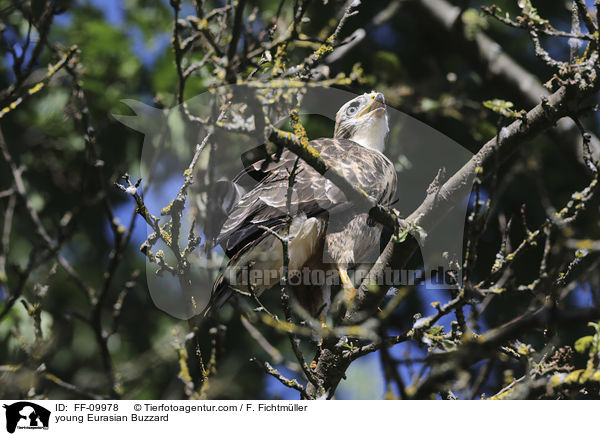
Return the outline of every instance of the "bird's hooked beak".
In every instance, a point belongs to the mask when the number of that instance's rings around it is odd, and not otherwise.
[[[377,111],[380,109],[382,114],[385,110],[386,106],[385,103],[385,99],[382,93],[377,93],[371,96],[372,103],[360,112],[356,117],[359,118],[372,112]]]

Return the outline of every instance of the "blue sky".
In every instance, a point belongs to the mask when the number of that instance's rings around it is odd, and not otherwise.
[[[341,382],[335,397],[341,399],[379,399],[385,394],[379,351],[355,361],[347,371],[347,378]],[[141,60],[149,68],[164,51],[169,42],[170,34],[160,35],[152,46],[147,44],[140,29],[130,28],[125,31],[131,40],[133,51]],[[159,186],[155,184],[146,194],[145,200],[153,213],[158,215],[161,205],[168,204],[183,182],[179,177],[174,177]],[[115,0],[90,0],[91,4],[103,11],[107,20],[116,26],[123,26],[125,22],[125,14],[120,2]],[[298,399],[298,392],[284,386],[272,377],[266,376],[266,397],[278,397],[284,399]],[[429,316],[435,312],[430,303],[434,301],[446,302],[449,294],[445,291],[425,290],[422,286],[418,291],[422,299],[423,316]],[[410,357],[414,358],[423,356],[425,352],[413,344],[399,344],[390,350],[391,355],[397,358]],[[389,49],[393,49],[398,37],[397,32],[388,24],[374,30],[373,37],[379,41],[388,41]],[[121,224],[128,225],[134,206],[134,200],[130,198],[115,209],[115,213]],[[139,247],[147,237],[147,226],[141,217],[137,216],[134,232],[132,236],[132,244]],[[420,370],[419,365],[406,366],[400,365],[399,370],[405,384],[409,385],[414,372]],[[302,376],[296,374],[281,366],[277,368],[285,377],[302,380]],[[443,318],[440,322],[448,331],[454,317],[450,315]],[[111,229],[107,221],[105,229],[107,240],[112,241]],[[193,12],[182,11],[182,17]],[[68,24],[68,17],[64,17],[64,23]],[[132,180],[138,180],[134,175]]]
[[[349,369],[346,380],[342,381],[336,395],[339,399],[358,398],[381,398],[385,392],[379,351],[356,361]],[[170,33],[159,34],[150,42],[146,41],[140,28],[129,28],[124,29],[131,42],[132,50],[149,69],[159,57],[163,55],[169,44]],[[88,0],[87,2],[98,8],[112,25],[119,27],[125,27],[125,12],[120,0]],[[181,184],[180,178],[171,178],[158,189],[151,189],[146,198],[149,205],[163,205],[168,203]],[[421,286],[417,291],[422,301],[423,316],[428,316],[435,312],[430,303],[435,301],[446,302],[450,298],[447,291],[426,290]],[[400,37],[395,29],[387,23],[372,31],[370,35],[390,51],[394,48]],[[298,393],[281,385],[278,381],[271,377],[267,377],[266,392],[268,397],[278,396],[283,399],[298,399]],[[390,352],[396,358],[401,359],[407,355],[413,358],[423,356],[425,352],[414,344],[407,343],[394,346]],[[571,300],[575,306],[593,306],[590,293],[585,286],[580,286],[572,294]],[[114,210],[121,224],[128,225],[134,206],[134,201],[130,198]],[[146,224],[138,215],[131,243],[138,247],[146,238]],[[420,363],[409,366],[399,365],[400,373],[406,385],[410,384],[412,375],[420,370]],[[566,54],[566,40],[547,48],[551,53],[558,56]],[[56,18],[59,25],[68,25],[73,18],[68,12]],[[449,332],[451,322],[455,319],[452,314],[441,319],[439,323]],[[287,377],[301,379],[298,374],[294,374],[285,368],[277,368]],[[186,3],[181,15],[185,16],[193,13],[192,5]],[[110,226],[107,221],[105,230],[108,240],[112,241]],[[488,194],[482,190],[481,197],[484,202]],[[562,26],[568,30],[568,23],[564,22]],[[593,5],[593,0],[587,0],[588,5]],[[4,292],[0,287],[0,300]],[[468,306],[465,311],[468,316],[469,310]],[[158,215],[159,209],[152,212]]]

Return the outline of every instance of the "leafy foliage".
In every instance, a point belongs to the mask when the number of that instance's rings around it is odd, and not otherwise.
[[[487,17],[478,9],[468,9],[449,26],[436,13],[455,10],[447,1],[367,2],[347,11],[343,1],[282,2],[271,0],[227,2],[152,2],[144,0],[86,2],[52,1],[1,2],[0,112],[0,396],[16,398],[266,398],[304,395],[322,374],[309,365],[317,349],[339,352],[338,374],[361,372],[331,388],[338,398],[363,397],[352,379],[383,380],[384,389],[367,395],[378,398],[598,398],[600,382],[599,283],[598,159],[597,120],[585,117],[598,86],[598,31],[594,7],[585,14],[575,4],[570,18],[561,2],[518,1],[481,2]],[[333,86],[358,92],[375,89],[385,94],[387,103],[433,127],[477,153],[488,140],[499,146],[531,128],[525,110],[534,107],[540,127],[498,158],[498,165],[474,165],[475,183],[466,223],[465,259],[448,259],[462,266],[464,287],[430,296],[417,285],[389,290],[368,319],[354,325],[308,326],[293,304],[286,314],[277,295],[256,310],[255,300],[223,308],[218,321],[190,324],[174,319],[154,307],[145,282],[146,259],[156,261],[165,275],[190,271],[187,255],[197,249],[199,234],[175,233],[185,189],[174,204],[165,198],[164,215],[144,209],[139,177],[142,136],[118,122],[111,114],[131,115],[121,100],[135,99],[161,109],[175,106],[198,94],[227,83],[269,82],[274,80]],[[407,156],[420,149],[419,137],[410,144],[390,144],[388,156],[409,181],[417,170]],[[170,118],[180,156],[193,154],[193,143],[185,129],[185,113]],[[301,140],[332,129],[321,119],[292,120]],[[420,225],[410,222],[389,239],[400,247],[427,236]],[[403,185],[401,194],[413,198],[416,208],[427,194]],[[564,105],[552,106],[550,93],[566,89]],[[406,260],[406,266],[419,270],[422,262],[418,254]],[[558,31],[551,23],[574,22],[571,31]],[[146,240],[145,227],[156,219],[152,240]],[[556,118],[574,119],[551,130]],[[262,309],[276,307],[276,318]],[[489,36],[494,44],[481,47]],[[129,172],[131,185],[121,178]]]

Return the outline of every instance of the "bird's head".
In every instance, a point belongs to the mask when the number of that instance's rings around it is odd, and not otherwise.
[[[383,94],[374,91],[359,96],[349,101],[340,108],[336,115],[336,120],[334,137],[353,140],[363,146],[381,151],[384,149],[385,138],[389,130],[387,111]]]

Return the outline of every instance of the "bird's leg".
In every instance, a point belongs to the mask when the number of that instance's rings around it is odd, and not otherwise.
[[[349,277],[347,270],[344,266],[337,265],[337,269],[341,280],[344,293],[344,300],[347,308],[350,308],[353,302],[356,295],[357,295],[357,291]]]

